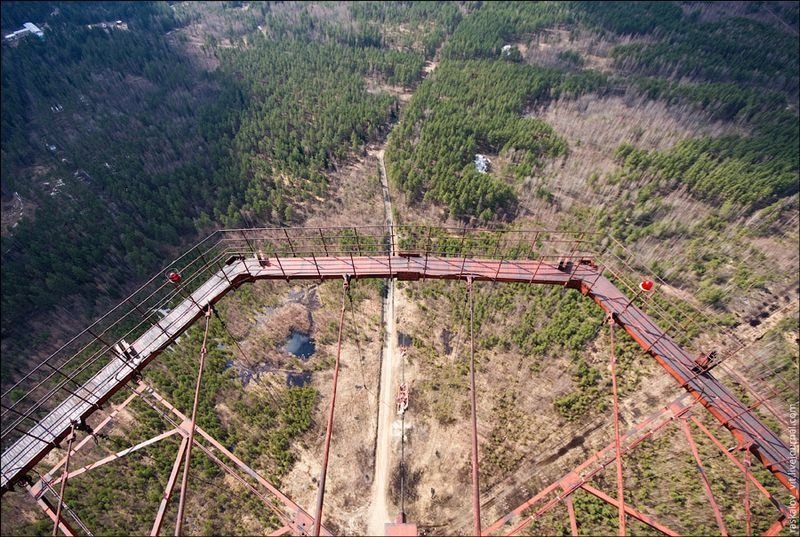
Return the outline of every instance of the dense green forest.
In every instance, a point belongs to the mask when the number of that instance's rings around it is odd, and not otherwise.
[[[389,152],[392,179],[414,199],[426,198],[447,205],[450,213],[462,219],[479,216],[482,221],[513,216],[515,190],[492,174],[479,175],[470,164],[475,153],[489,153],[510,159],[513,165],[502,172],[519,180],[534,175],[542,157],[557,157],[567,150],[539,121],[523,119],[523,115],[559,96],[627,91],[672,103],[685,103],[714,118],[746,124],[751,133],[716,139],[687,140],[665,155],[620,146],[617,156],[627,175],[639,178],[645,173],[663,184],[687,183],[697,197],[756,209],[798,192],[797,174],[800,166],[796,149],[800,140],[796,103],[798,92],[798,51],[795,38],[773,26],[742,18],[724,19],[715,23],[700,22],[697,11],[688,15],[676,4],[663,2],[619,4],[588,2],[497,3],[487,4],[464,19],[443,48],[444,59],[434,78],[422,84],[393,134]],[[573,24],[578,21],[603,33],[651,36],[647,42],[612,47],[610,55],[618,71],[613,77],[590,69],[581,69],[578,53],[562,55],[568,69],[546,70],[535,65],[521,64],[518,56],[502,51],[522,37],[535,35],[546,27]]]
[[[639,150],[629,145],[623,145],[618,148],[616,157],[622,165],[624,174],[640,178],[644,176],[656,189],[666,180],[678,180],[688,185],[698,198],[728,204],[727,207],[744,205],[751,209],[763,208],[780,198],[790,196],[798,192],[797,171],[800,167],[800,156],[795,149],[800,143],[800,138],[796,120],[791,114],[784,113],[762,119],[763,123],[755,126],[753,134],[747,137],[733,136],[687,140],[680,143],[667,153],[650,152]]]
[[[246,53],[220,53],[224,69],[239,79],[247,100],[253,106],[245,108],[245,116],[232,142],[229,165],[220,172],[221,177],[241,176],[246,187],[246,204],[237,206],[234,200],[223,222],[231,227],[239,224],[241,210],[254,215],[256,221],[295,223],[299,220],[289,200],[302,199],[304,193],[323,194],[326,186],[326,172],[330,171],[365,143],[378,140],[396,113],[397,101],[390,95],[365,94],[363,76],[375,76],[394,84],[412,85],[418,77],[422,66],[422,57],[414,54],[370,48],[352,48],[336,43],[319,44],[298,39],[280,43],[258,38]],[[281,176],[289,176],[295,183],[288,192],[278,186]]]
[[[786,252],[763,252],[759,242],[792,233],[800,182],[800,60],[798,3],[754,2],[734,4],[721,14],[704,2],[10,2],[1,3],[4,34],[32,21],[44,29],[45,39],[29,36],[2,46],[1,186],[4,211],[20,212],[2,233],[2,382],[4,386],[130,292],[177,254],[219,227],[301,226],[330,195],[337,173],[382,146],[396,209],[425,212],[426,223],[473,226],[549,225],[564,230],[601,228],[628,244],[671,245],[672,252],[632,263],[707,309],[696,319],[684,302],[659,296],[652,303],[676,317],[696,320],[677,337],[680,345],[695,346],[702,330],[746,323],[730,307],[735,298],[765,305],[796,284],[795,274],[780,283],[768,264]],[[527,380],[558,360],[563,382],[548,408],[555,423],[581,427],[608,410],[609,373],[592,355],[603,345],[602,319],[589,299],[565,290],[510,286],[483,287],[475,296],[476,349],[482,368],[505,353],[521,358],[516,375]],[[276,396],[237,385],[233,335],[214,318],[199,423],[277,484],[294,468],[297,442],[306,447],[320,393],[313,386],[281,386]],[[684,136],[662,148],[631,140],[607,151],[608,166],[588,170],[580,189],[592,203],[583,203],[557,172],[583,149],[545,116],[550,107],[588,107],[592,101],[636,109],[663,106],[668,116],[715,126],[708,134]],[[134,496],[133,512],[150,513],[164,488],[153,476],[168,473],[176,444],[166,442],[135,455],[139,468],[124,467],[124,487],[113,470],[103,469],[95,480],[71,486],[67,501],[94,527],[145,533],[151,522],[136,513],[120,524],[108,512]],[[439,354],[434,335],[416,334],[410,354],[439,375],[420,383],[421,403],[443,427],[460,421],[466,362]],[[193,327],[147,371],[147,380],[185,412],[191,405],[200,329]],[[430,326],[442,321],[466,334],[468,324],[463,287],[429,282],[404,288]],[[226,492],[209,501],[202,531],[217,534],[239,527],[234,512],[259,512],[257,523],[269,528],[277,521],[252,499]],[[622,395],[634,393],[647,373],[638,347],[623,336],[617,343]],[[137,424],[109,441],[112,450],[164,429],[156,412],[137,402]],[[482,445],[497,480],[520,462],[501,450],[506,433],[494,430]],[[266,310],[242,287],[222,312],[246,324]],[[198,488],[223,474],[207,458],[196,456]],[[615,516],[604,507],[575,496],[599,526]],[[635,475],[652,476],[655,458],[647,452]],[[780,366],[789,371],[797,359],[782,347]],[[328,372],[329,355],[302,370]],[[501,415],[514,406],[504,393],[496,407]],[[478,154],[489,158],[487,171],[474,166]],[[335,333],[335,323],[326,321],[318,333]],[[671,203],[690,208],[675,218]],[[43,523],[23,530],[50,531]]]
[[[465,220],[477,216],[483,223],[498,219],[507,219],[513,216],[516,195],[512,187],[487,174],[477,172],[473,163],[475,153],[487,153],[509,159],[511,165],[506,169],[519,179],[532,174],[542,163],[543,159],[556,157],[566,152],[566,145],[547,124],[534,118],[523,118],[526,111],[535,105],[563,94],[576,94],[589,91],[604,91],[607,79],[598,73],[563,74],[555,71],[519,65],[513,62],[484,61],[445,61],[437,70],[434,81],[422,84],[406,111],[402,122],[392,134],[392,142],[389,147],[389,173],[403,191],[415,200],[425,199],[445,204],[453,216]]]
[[[21,20],[46,20],[48,31],[44,40],[26,39],[3,50],[3,197],[16,193],[37,207],[35,218],[23,218],[9,235],[3,235],[3,344],[10,350],[29,346],[25,324],[35,313],[74,302],[85,320],[95,316],[163,264],[175,247],[188,244],[217,226],[297,224],[304,218],[300,205],[311,196],[325,193],[326,175],[367,142],[378,140],[396,115],[398,104],[390,94],[366,94],[364,76],[390,84],[413,85],[421,75],[423,51],[390,49],[364,36],[374,33],[380,14],[365,9],[361,26],[315,36],[324,23],[314,17],[284,17],[271,14],[267,3],[261,13],[273,35],[254,35],[246,50],[216,48],[211,38],[206,53],[218,56],[221,68],[209,73],[187,59],[166,33],[191,19],[160,3],[135,6],[122,3],[92,4],[92,9],[58,8],[59,3],[9,3],[2,11],[10,26]],[[88,29],[83,23],[125,19],[128,29]],[[441,22],[429,27],[441,41],[444,24],[453,24],[451,9],[444,8]],[[17,360],[9,358],[2,366],[9,369]],[[44,341],[48,334],[39,332],[36,340]],[[420,9],[417,18],[429,13]]]
[[[626,177],[654,177],[664,189],[685,182],[697,196],[757,209],[797,192],[797,50],[790,35],[773,25],[741,17],[709,22],[672,3],[597,4],[592,2],[493,3],[356,3],[349,7],[349,23],[305,9],[285,9],[268,3],[246,12],[236,1],[208,7],[222,18],[239,47],[221,47],[216,37],[208,35],[202,50],[221,65],[212,72],[187,59],[170,32],[199,19],[199,12],[162,3],[93,3],[81,9],[76,4],[8,2],[3,9],[3,26],[11,29],[30,19],[46,25],[46,39],[27,39],[3,49],[2,199],[19,195],[36,209],[3,236],[3,345],[26,340],[24,324],[38,311],[77,303],[87,318],[95,315],[153,271],[175,246],[187,244],[216,226],[298,224],[308,215],[308,202],[327,191],[327,174],[370,143],[381,139],[398,116],[398,101],[389,93],[366,93],[365,78],[412,88],[420,80],[423,61],[441,47],[441,64],[433,77],[420,85],[393,135],[387,156],[392,180],[412,199],[440,203],[455,219],[485,222],[515,218],[520,184],[550,159],[562,157],[569,148],[545,123],[526,114],[559,97],[625,91],[671,103],[685,103],[714,118],[746,124],[750,134],[686,141],[665,154],[621,146],[616,154]],[[642,42],[614,46],[609,54],[617,70],[611,75],[586,67],[577,52],[561,53],[562,66],[543,68],[523,61],[515,42],[554,27],[582,27],[607,35],[649,36]],[[481,175],[471,163],[476,152],[498,157],[500,168]],[[87,24],[124,19],[128,29],[87,28]],[[797,10],[780,11],[790,25]],[[412,32],[395,30],[401,22],[416,29]]]
[[[67,9],[54,15],[51,5],[46,39],[25,39],[15,47],[4,47],[2,76],[3,94],[3,196],[16,192],[37,206],[35,218],[23,218],[10,236],[3,236],[3,337],[23,333],[21,324],[36,311],[64,305],[66,296],[81,297],[87,316],[97,315],[94,297],[101,281],[110,299],[118,298],[134,283],[158,267],[170,244],[179,244],[179,237],[194,233],[192,219],[200,214],[198,209],[216,201],[208,140],[218,138],[226,127],[210,103],[235,107],[236,94],[187,64],[160,35],[176,24],[170,11],[159,5],[134,6],[112,3],[97,6],[97,11]],[[139,13],[125,30],[108,32],[83,26],[88,19],[95,22],[124,16],[131,9]],[[16,5],[2,10],[13,14]],[[28,3],[20,3],[25,15]]]

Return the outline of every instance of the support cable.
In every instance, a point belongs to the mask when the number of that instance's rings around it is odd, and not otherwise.
[[[620,432],[619,417],[618,395],[617,391],[616,364],[614,334],[614,328],[615,322],[612,316],[609,316],[611,359],[611,368],[613,399],[614,425],[616,459],[618,514],[619,522],[619,535],[622,537],[626,536],[625,518],[624,489]]]
[[[58,497],[58,501],[54,526],[53,531],[53,535],[54,537],[58,535],[58,531],[61,519],[61,514],[65,490],[69,475],[69,465],[73,442],[75,438],[75,422],[71,426],[67,450],[67,455],[63,473],[62,480]]]
[[[349,275],[345,277],[342,292],[342,303],[340,312],[338,336],[337,351],[332,384],[332,392],[325,439],[323,460],[316,502],[316,510],[314,518],[314,523],[313,536],[320,536],[321,521],[328,462],[333,423],[338,377],[340,366],[340,362],[342,338],[346,300],[349,293]]]
[[[65,503],[63,503],[62,511],[70,515],[70,516],[82,530],[86,536],[91,537],[94,535],[72,509]],[[54,496],[58,497],[58,493],[47,480],[44,475],[43,475],[34,468],[30,470],[38,479],[41,482],[44,489],[41,495],[43,495],[49,492]],[[29,494],[32,494],[30,486],[27,487]],[[67,525],[63,522],[62,522],[62,527]]]
[[[355,313],[355,306],[353,302],[352,295],[348,294],[350,309],[351,324],[353,327],[355,334],[354,338],[356,345],[359,358],[359,367],[364,389],[368,394],[373,395],[370,389],[367,385],[366,377],[365,377],[363,364],[364,360],[364,353],[360,343],[361,334],[358,327],[358,324]],[[365,318],[360,308],[359,307],[359,318]]]
[[[405,479],[406,475],[405,460],[405,409],[401,415],[401,432],[400,445],[401,449],[400,458],[400,490],[401,522],[405,523]],[[400,352],[400,384],[405,385],[405,375],[404,375],[406,355],[408,350]],[[393,291],[392,298],[391,315],[395,317],[394,298],[395,295]],[[397,334],[397,324],[395,318],[393,325]]]
[[[469,297],[470,319],[470,385],[471,407],[472,442],[472,477],[473,499],[473,530],[475,536],[481,536],[480,497],[478,455],[476,403],[475,374],[474,343],[474,311],[473,288],[473,281],[471,275],[467,279],[467,288]]]
[[[167,484],[164,489],[164,492],[150,533],[151,537],[157,537],[160,531],[164,516],[171,497],[179,470],[181,461],[184,455],[188,440],[185,436],[182,440],[177,452],[176,459],[174,463],[168,479]]]
[[[680,420],[681,427],[685,435],[695,461],[697,470],[699,474],[704,490],[705,494],[714,514],[720,533],[723,537],[727,537],[729,534],[726,527],[720,510],[712,491],[709,480],[701,461],[700,456],[690,430],[688,422],[688,417],[684,415]],[[747,486],[747,482],[744,484]]]
[[[751,522],[750,487],[750,480],[749,476],[750,468],[750,453],[748,449],[744,453],[744,458],[743,462],[745,482],[744,503],[746,530],[746,536],[749,537],[752,535]]]
[[[205,314],[205,323],[203,339],[200,354],[200,361],[192,411],[188,443],[186,448],[184,469],[182,477],[175,531],[175,537],[180,536],[183,522],[186,494],[188,486],[188,479],[190,467],[191,452],[194,441],[194,435],[201,382],[207,350],[206,346],[212,309],[208,307]]]

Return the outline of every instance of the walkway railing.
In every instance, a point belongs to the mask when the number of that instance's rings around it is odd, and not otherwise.
[[[485,279],[534,282],[541,267],[553,277],[543,283],[579,284],[585,293],[598,281],[614,284],[609,288],[619,295],[616,302],[639,299],[648,316],[658,319],[660,327],[649,329],[654,338],[643,338],[645,350],[655,352],[668,344],[683,352],[666,334],[674,335],[681,346],[686,346],[690,326],[705,317],[701,311],[675,313],[657,300],[643,299],[631,266],[631,254],[615,241],[599,233],[562,231],[498,230],[494,231],[418,226],[349,228],[273,228],[222,230],[214,233],[166,266],[155,276],[37,366],[2,391],[2,411],[3,488],[53,446],[71,424],[63,419],[87,416],[167,346],[200,315],[203,307],[245,282],[260,278],[340,278],[350,267],[369,267],[371,277],[404,277],[403,269],[409,277],[465,277],[464,266],[470,266]],[[19,450],[22,467],[5,468],[12,443]],[[733,338],[730,348],[722,348],[722,359],[738,351],[742,345]],[[128,343],[136,342],[133,355],[141,353],[141,359],[130,360]],[[181,275],[179,284],[170,280],[167,276],[172,271]],[[690,377],[674,375],[692,384],[699,374]],[[57,423],[57,430],[48,430],[49,423]],[[17,441],[27,437],[27,448]],[[692,361],[687,354],[680,359],[687,363]],[[348,275],[359,278],[357,270]]]
[[[0,445],[5,449],[51,411],[67,396],[88,396],[81,387],[116,355],[114,348],[135,340],[164,317],[165,313],[197,289],[211,276],[240,256],[254,257],[260,255],[276,258],[299,257],[314,259],[321,257],[386,256],[391,251],[417,256],[431,255],[464,258],[484,257],[502,259],[558,259],[590,257],[597,253],[599,234],[581,232],[524,231],[491,231],[456,228],[438,228],[425,226],[369,227],[233,229],[217,231],[168,264],[122,301],[25,374],[11,381],[4,382],[0,412]],[[173,270],[181,274],[180,287],[175,287],[165,275]],[[14,361],[20,358],[6,356],[5,360]]]

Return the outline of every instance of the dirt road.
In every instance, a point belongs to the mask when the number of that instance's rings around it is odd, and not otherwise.
[[[391,463],[392,433],[392,424],[395,419],[395,390],[399,365],[396,345],[397,339],[395,321],[395,283],[391,278],[388,282],[387,296],[384,300],[384,342],[382,351],[378,419],[374,477],[372,492],[372,501],[368,516],[368,535],[384,535],[384,523],[391,521],[387,500]],[[378,154],[380,165],[384,204],[387,226],[393,226],[392,210],[384,161],[384,151],[382,148]]]

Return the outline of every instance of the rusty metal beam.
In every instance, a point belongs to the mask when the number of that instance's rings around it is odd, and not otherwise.
[[[510,512],[500,518],[483,530],[483,535],[489,535],[494,533],[511,520],[539,502],[560,487],[568,495],[599,473],[615,460],[616,448],[615,441],[612,442],[565,475]],[[627,453],[659,431],[671,424],[673,419],[681,416],[700,403],[694,399],[685,405],[680,401],[687,396],[682,396],[638,424],[625,434],[624,440],[626,443],[622,451]],[[547,507],[528,517],[510,531],[509,535],[515,534],[525,528],[535,518],[547,510]],[[561,501],[560,496],[556,502]]]
[[[195,426],[196,432],[200,435],[230,460],[246,474],[254,479],[262,486],[282,502],[289,512],[298,512],[311,518],[303,509],[270,483],[266,479],[236,456],[199,426]],[[184,421],[188,420],[187,416],[182,413],[172,405],[152,388],[141,382],[139,383],[146,386],[147,392],[163,406],[180,419]],[[323,528],[323,534],[330,535],[329,531]]]
[[[749,477],[750,459],[749,451],[745,451],[743,456],[744,460],[743,464],[744,468],[745,486],[744,498],[743,505],[745,513],[746,535],[748,537],[752,536],[751,519],[750,492],[750,481]]]
[[[201,443],[195,437],[194,444],[199,449],[224,471],[251,491],[257,497],[281,520],[288,521],[285,513],[280,511],[270,500],[250,483],[237,474],[233,469],[220,459],[208,448]],[[262,479],[256,472],[237,460],[223,447],[209,437],[205,439],[233,460],[250,476],[257,480]],[[184,424],[188,424],[189,420],[165,400],[157,399],[160,403],[170,410],[175,416],[181,418]],[[167,415],[161,415],[165,420],[173,425],[177,431],[188,441],[188,431],[180,427]],[[295,521],[300,518],[312,520],[305,512],[298,512],[295,517]],[[144,399],[145,403],[158,412],[156,405]],[[197,431],[202,436],[205,432],[200,427],[196,427]],[[298,526],[298,533],[305,533]],[[154,397],[161,397],[154,392]]]
[[[766,537],[771,537],[779,535],[786,526],[789,520],[784,514],[781,514],[777,520],[762,534]]]
[[[324,235],[323,234],[321,228],[318,228],[319,233],[325,254],[327,256],[329,255]]]
[[[183,522],[186,495],[188,487],[188,481],[191,459],[191,453],[194,437],[201,382],[205,363],[205,358],[207,351],[206,347],[211,315],[211,306],[206,306],[204,333],[201,347],[198,373],[195,390],[191,419],[189,425],[189,436],[188,445],[186,449],[184,469],[182,476],[175,532],[176,537],[180,536]]]
[[[620,537],[625,537],[626,533],[625,522],[624,487],[624,478],[623,471],[619,419],[619,409],[617,388],[615,346],[614,335],[614,317],[609,315],[610,341],[611,363],[610,363],[612,382],[615,449],[616,473],[617,485],[618,519],[619,533]]]
[[[231,467],[226,464],[219,458],[208,448],[195,439],[194,442],[197,447],[225,472],[247,488],[268,508],[281,520],[286,522],[288,518],[285,513],[281,512],[270,500],[270,498],[266,496],[255,488],[252,484],[247,481],[234,471]]]
[[[98,434],[105,426],[109,424],[118,413],[126,407],[138,396],[134,393],[129,396],[125,401],[118,406],[99,424],[93,428],[94,435]],[[93,438],[92,434],[85,436],[72,451],[73,453],[77,453],[81,448]],[[56,470],[66,463],[67,456],[65,456],[49,471],[47,475],[53,475]]]
[[[727,456],[729,460],[741,470],[764,496],[781,512],[785,514],[788,513],[787,508],[764,487],[752,473],[747,470],[743,464],[739,462],[736,458],[713,434],[696,416],[692,415],[690,418],[695,425],[708,437],[723,454]]]
[[[286,514],[282,512],[265,496],[252,485],[238,474],[228,465],[214,454],[211,450],[201,443],[195,437],[194,442],[195,446],[199,449],[224,471],[247,488],[257,497],[280,519],[285,521],[287,519]],[[162,418],[174,426],[183,436],[188,444],[188,431],[180,427],[167,414],[162,414]],[[158,412],[159,412],[155,404],[145,400],[146,404]],[[197,426],[198,432],[203,433],[202,429]],[[188,425],[188,419],[183,422]],[[176,460],[176,465],[180,462]]]
[[[578,537],[578,531],[577,520],[574,506],[571,494],[566,497],[565,501],[567,508],[570,522],[570,526],[571,532],[572,537]]]
[[[510,530],[506,535],[516,535],[534,520],[559,503],[563,499],[560,495],[552,499],[535,513],[524,520]],[[558,488],[563,486],[561,481],[557,481],[545,489],[541,491],[524,505],[530,506],[535,504]],[[483,535],[490,535],[496,528],[497,522],[483,531]],[[514,510],[519,512],[520,507]]]
[[[74,528],[62,518],[58,516],[47,498],[43,496],[38,497],[29,486],[28,491],[31,496],[33,496],[37,503],[45,514],[53,521],[65,536],[70,537],[77,535],[77,533]]]
[[[339,321],[337,352],[332,383],[332,393],[328,416],[324,445],[323,460],[320,475],[314,520],[313,534],[315,537],[320,535],[321,522],[323,506],[328,463],[330,446],[332,435],[333,424],[338,378],[340,367],[340,361],[346,299],[349,288],[349,282],[345,279],[342,290],[342,300]]]
[[[765,536],[773,536],[777,535],[792,521],[794,521],[794,529],[796,529],[796,524],[800,510],[800,505],[795,501],[788,509],[786,513],[782,513],[779,517],[764,533]]]
[[[172,429],[135,445],[105,457],[95,462],[68,473],[66,477],[63,475],[51,483],[55,485],[67,478],[72,478],[82,474],[88,471],[117,460],[125,456],[157,442],[172,435],[180,431],[176,429]]]
[[[176,458],[174,463],[161,501],[157,513],[150,535],[154,537],[159,535],[160,530],[169,500],[170,500],[180,467],[188,442],[188,437],[184,436],[178,449]]]
[[[64,495],[69,475],[69,468],[70,456],[72,449],[72,445],[75,438],[75,424],[73,424],[70,431],[68,439],[67,455],[64,467],[60,490],[58,496],[58,502],[55,516],[55,520],[53,530],[53,536],[56,537],[60,526],[62,508]]]
[[[665,535],[677,537],[679,534],[673,530],[659,523],[650,517],[626,505],[625,508],[625,512],[632,517],[659,531]],[[618,507],[619,503],[611,497],[599,490],[586,483],[583,483],[580,488],[615,507]]]
[[[682,429],[687,440],[696,463],[696,467],[700,476],[706,496],[711,506],[718,526],[723,537],[727,537],[728,533],[721,513],[718,505],[711,489],[710,483],[706,474],[688,424],[688,419],[685,415],[679,421]]]
[[[645,315],[636,306],[624,307],[629,301],[606,278],[598,277],[598,271],[590,265],[580,265],[573,275],[558,271],[549,263],[540,262],[499,263],[494,260],[478,260],[460,255],[456,264],[452,263],[453,258],[429,256],[424,260],[399,256],[391,259],[391,272],[403,279],[425,277],[451,279],[462,279],[468,275],[476,280],[525,281],[578,288],[590,295],[607,311],[618,316],[617,320],[643,348],[649,349],[656,359],[677,381],[702,402],[716,418],[734,432],[739,441],[754,441],[754,453],[797,498],[797,478],[788,471],[788,447],[765,426],[708,373],[696,377],[690,371],[690,357]],[[318,258],[316,264],[308,259],[294,257],[281,259],[281,269],[267,267],[258,269],[255,277],[244,262],[245,269],[227,266],[225,274],[234,285],[227,285],[223,293],[241,283],[255,279],[319,279],[320,273],[324,279],[340,278],[343,273],[358,273],[359,277],[385,277],[388,256],[367,256],[351,261],[349,267],[336,258]],[[14,469],[12,474],[3,473],[4,487],[37,462],[52,447],[27,439],[22,443],[35,445],[34,452],[15,464],[6,466]],[[116,390],[118,385],[102,396],[106,397]],[[215,295],[210,301],[217,301],[220,296]],[[251,264],[257,265],[259,260],[253,259]],[[150,357],[137,367],[142,368]],[[119,379],[120,385],[128,379]],[[423,261],[426,269],[422,274]]]
[[[606,278],[599,278],[591,289],[585,291],[622,326],[643,349],[647,349],[656,360],[679,384],[703,404],[716,419],[732,432],[741,445],[752,442],[754,453],[759,459],[794,496],[798,498],[797,475],[792,472],[786,459],[789,455],[789,449],[787,445],[709,372],[695,373],[694,359],[637,307],[630,304],[622,293]]]
[[[470,319],[470,392],[471,414],[471,443],[472,465],[472,496],[473,518],[473,530],[475,536],[481,536],[480,493],[479,470],[477,429],[477,409],[475,379],[474,334],[474,312],[473,281],[471,277],[467,279],[467,289],[469,297]]]

